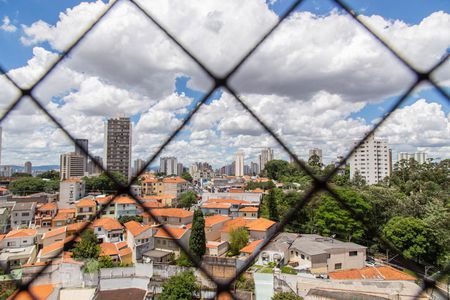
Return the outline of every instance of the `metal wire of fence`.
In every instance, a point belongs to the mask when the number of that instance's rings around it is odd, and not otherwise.
[[[131,184],[145,171],[180,132],[216,90],[222,88],[229,92],[236,100],[270,136],[272,136],[281,147],[312,180],[312,185],[276,226],[276,230],[265,239],[254,253],[248,258],[233,278],[226,280],[218,280],[202,265],[201,260],[193,255],[185,244],[179,242],[169,230],[165,231],[187,255],[195,267],[199,268],[216,286],[216,295],[226,293],[235,298],[231,292],[233,283],[253,264],[254,260],[276,235],[294,218],[296,213],[304,208],[316,193],[327,192],[358,221],[362,221],[362,216],[351,208],[346,203],[329,184],[329,180],[335,175],[339,167],[344,165],[357,148],[363,144],[369,136],[373,134],[411,94],[421,82],[428,82],[450,103],[450,95],[432,77],[433,72],[441,67],[448,59],[448,53],[434,66],[427,71],[420,70],[410,62],[383,37],[355,13],[353,9],[342,0],[334,0],[337,6],[341,8],[346,12],[363,28],[388,51],[394,56],[417,77],[411,85],[395,102],[388,111],[362,139],[357,143],[340,163],[328,174],[322,178],[317,177],[308,167],[287,145],[285,141],[256,114],[233,87],[229,86],[229,81],[247,59],[252,56],[264,41],[273,34],[284,20],[306,0],[298,0],[292,3],[280,17],[277,23],[268,30],[225,76],[218,77],[201,60],[184,45],[147,10],[134,0],[115,0],[94,20],[81,33],[30,87],[23,88],[7,74],[6,70],[0,65],[0,73],[21,92],[12,102],[0,118],[0,125],[8,116],[25,98],[29,98],[32,102],[41,111],[99,168],[115,183],[116,189],[114,196],[97,211],[94,219],[98,219],[111,203],[120,195],[126,194],[135,200],[144,212],[148,213],[153,220],[158,220],[153,213],[151,208],[145,207],[142,200],[138,199],[131,190]],[[181,123],[150,157],[145,164],[127,184],[122,184],[91,154],[87,152],[72,135],[38,100],[34,92],[41,83],[79,44],[92,30],[120,1],[131,3],[203,70],[215,83],[204,95],[187,115]],[[31,298],[38,299],[29,289],[30,285],[46,270],[53,261],[59,258],[63,251],[62,248],[47,264],[41,267],[30,280],[21,284],[17,290],[27,292]],[[445,296],[443,292],[436,288],[436,283],[450,271],[450,265],[447,265],[438,275],[423,279],[422,289],[417,298],[427,289],[432,288],[438,293]],[[425,267],[420,263],[407,258],[379,232],[362,222],[379,240],[383,245],[405,259],[413,266]],[[88,221],[72,237],[70,244],[85,231],[93,221]],[[160,224],[163,229],[167,228],[165,224]]]

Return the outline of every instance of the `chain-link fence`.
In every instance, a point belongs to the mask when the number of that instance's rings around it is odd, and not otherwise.
[[[131,190],[131,185],[155,160],[162,152],[176,137],[216,90],[222,88],[230,93],[240,104],[267,133],[274,138],[281,147],[312,180],[312,184],[308,191],[303,195],[276,226],[276,230],[265,239],[251,256],[246,259],[233,278],[226,280],[218,280],[203,266],[201,261],[191,253],[186,245],[178,241],[168,229],[167,233],[187,255],[195,267],[201,270],[216,286],[216,296],[226,292],[235,299],[235,294],[230,292],[236,279],[245,272],[253,263],[255,259],[274,237],[295,217],[296,213],[304,208],[314,195],[322,191],[327,192],[335,198],[339,205],[349,211],[357,221],[363,221],[363,217],[347,204],[329,184],[330,180],[341,166],[345,164],[355,150],[365,142],[367,138],[375,132],[410,95],[422,82],[429,82],[446,100],[450,102],[450,97],[447,91],[443,88],[432,78],[432,74],[448,60],[448,53],[436,64],[430,70],[422,71],[410,62],[367,23],[349,6],[343,0],[334,0],[335,4],[349,14],[355,20],[355,25],[363,28],[415,76],[415,80],[403,94],[399,96],[389,110],[361,140],[357,143],[340,163],[326,176],[319,178],[309,168],[286,144],[278,134],[264,122],[229,84],[231,78],[267,38],[272,35],[286,18],[299,7],[303,0],[294,1],[279,18],[278,22],[267,31],[262,37],[239,61],[225,76],[216,76],[202,60],[189,50],[166,28],[153,16],[152,12],[143,8],[141,4],[133,0],[122,0],[133,5],[140,11],[162,32],[171,40],[213,80],[214,84],[202,97],[181,123],[159,147],[145,164],[127,184],[121,184],[111,173],[104,169],[101,163],[79,143],[71,133],[58,121],[56,117],[43,106],[35,94],[35,90],[43,81],[80,43],[96,26],[121,0],[112,2],[70,45],[28,89],[21,88],[18,83],[9,76],[4,68],[0,67],[1,73],[21,92],[0,118],[0,124],[27,97],[57,126],[61,129],[66,136],[86,155],[92,160],[97,167],[102,169],[115,184],[117,188],[114,196],[96,212],[95,219],[99,218],[108,207],[120,195],[126,194],[134,199],[139,206],[155,220],[157,220],[151,209],[143,205],[143,201],[137,198]],[[447,297],[440,289],[436,288],[436,283],[450,271],[450,264],[435,276],[423,278],[422,291],[418,294],[417,299],[428,289],[432,289],[443,297]],[[420,263],[407,258],[379,232],[373,232],[386,248],[406,260],[411,266],[425,268]],[[24,282],[17,288],[21,291],[26,291],[34,299],[38,299],[29,289],[34,280],[40,276],[52,264],[48,263],[40,267],[31,280]],[[84,232],[93,221],[84,224],[73,237],[72,242]],[[60,256],[63,248],[51,258],[53,260]],[[164,229],[168,228],[163,224],[159,224]]]

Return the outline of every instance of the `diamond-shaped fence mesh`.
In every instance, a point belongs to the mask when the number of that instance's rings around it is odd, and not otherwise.
[[[415,76],[415,81],[394,103],[387,112],[364,137],[357,143],[340,163],[328,174],[322,178],[317,177],[309,168],[287,145],[285,141],[255,113],[234,88],[229,85],[229,80],[268,37],[275,33],[280,25],[304,0],[298,0],[292,3],[286,11],[279,18],[278,22],[264,34],[260,40],[253,46],[225,76],[216,76],[202,60],[181,43],[178,39],[153,16],[152,12],[145,9],[137,2],[133,0],[122,0],[133,5],[140,11],[162,32],[172,41],[213,80],[214,86],[206,92],[197,104],[187,115],[178,127],[171,133],[134,177],[126,185],[119,182],[92,154],[87,152],[81,144],[75,138],[39,101],[34,91],[42,82],[79,44],[106,15],[121,1],[117,0],[112,2],[94,21],[86,27],[83,31],[31,86],[23,88],[7,74],[6,70],[0,66],[0,72],[20,91],[20,95],[13,101],[0,118],[0,123],[27,97],[56,125],[60,128],[67,137],[115,183],[116,187],[115,195],[106,202],[96,213],[94,219],[99,218],[108,207],[119,196],[125,194],[134,199],[144,212],[148,213],[153,220],[157,220],[151,209],[143,205],[143,201],[137,198],[131,190],[131,185],[156,159],[162,152],[174,139],[217,89],[223,88],[231,94],[236,100],[270,136],[272,136],[281,147],[312,180],[312,186],[296,203],[276,226],[276,230],[264,239],[254,252],[237,271],[233,278],[226,280],[218,280],[205,268],[200,260],[191,254],[187,246],[174,238],[173,234],[169,230],[167,233],[187,255],[193,264],[197,268],[216,285],[216,295],[227,293],[231,297],[237,297],[232,293],[234,281],[241,275],[253,264],[255,259],[268,244],[294,217],[296,213],[305,207],[315,194],[322,192],[326,192],[333,196],[342,208],[348,210],[357,221],[362,221],[366,228],[377,236],[383,246],[400,256],[412,266],[426,267],[418,262],[407,258],[376,229],[372,228],[363,221],[363,217],[347,204],[329,184],[329,181],[341,166],[345,164],[355,150],[365,142],[367,138],[375,132],[422,82],[429,82],[446,100],[450,102],[450,97],[447,91],[439,85],[432,77],[433,72],[442,66],[448,59],[448,53],[431,69],[424,71],[417,68],[368,24],[356,14],[354,10],[341,0],[334,0],[335,4],[349,14],[355,21],[355,26],[360,26],[364,29]],[[450,266],[447,266],[435,276],[423,278],[422,291],[415,297],[419,298],[425,290],[432,288],[446,298],[445,294],[436,287],[436,283],[444,276],[449,273]],[[38,268],[31,280],[22,283],[17,289],[22,293],[27,293],[32,299],[39,299],[30,289],[33,282],[44,273],[51,263],[47,263]],[[89,226],[94,221],[90,221],[83,224],[68,243],[73,243]],[[58,259],[62,253],[62,249],[52,257],[51,261]],[[163,224],[159,224],[163,228],[168,228]]]

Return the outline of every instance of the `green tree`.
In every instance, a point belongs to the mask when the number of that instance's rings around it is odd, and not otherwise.
[[[156,298],[159,300],[189,300],[194,299],[198,297],[200,292],[200,286],[197,284],[195,275],[194,275],[193,271],[185,271],[169,278],[163,285],[163,290],[161,294]]]
[[[425,222],[420,219],[412,217],[402,217],[398,216],[391,219],[385,226],[382,231],[387,240],[388,240],[408,258],[418,260],[419,262],[424,261],[431,263],[435,263],[437,260],[437,250],[436,237],[431,229],[427,226]]]
[[[189,248],[191,252],[196,258],[201,259],[206,252],[206,239],[204,227],[205,227],[205,222],[202,211],[198,208],[194,213],[192,226],[191,233],[189,240]]]
[[[193,179],[189,172],[183,172],[181,176],[181,177],[187,181],[192,182],[193,180]]]
[[[179,266],[187,267],[191,267],[193,265],[191,261],[185,252],[181,250],[179,257],[175,260],[175,264]]]
[[[100,256],[98,260],[99,264],[99,268],[112,268],[116,266],[112,259],[109,255],[103,255],[105,256]]]
[[[367,220],[367,213],[370,211],[371,207],[361,195],[350,189],[342,189],[335,189],[336,192],[347,206],[352,210],[352,212],[341,206],[334,197],[328,194],[323,194],[320,196],[319,205],[312,216],[315,228],[318,229],[321,234],[330,235],[334,233],[342,235],[349,241],[352,237],[360,238],[364,236],[365,230],[362,220]]]
[[[46,182],[41,178],[35,177],[22,177],[10,183],[8,188],[13,194],[22,195],[26,195],[39,192],[44,192],[46,186]]]
[[[303,300],[303,298],[292,292],[278,292],[280,293],[275,293],[273,297],[270,299],[275,300]]]
[[[241,249],[248,244],[249,236],[247,229],[243,227],[239,227],[239,228],[234,229],[229,233],[230,245],[229,250],[229,254],[232,256],[239,254]]]
[[[14,172],[16,173],[13,173],[11,177],[15,178],[22,177],[32,177],[32,175],[28,173],[18,172]]]
[[[275,221],[279,221],[278,202],[276,193],[275,189],[271,189],[269,192],[269,194],[267,196],[267,205],[268,209],[269,219]]]
[[[262,170],[263,175],[264,175],[274,180],[278,180],[284,175],[291,175],[290,173],[291,168],[288,162],[283,160],[272,160],[268,162],[267,162],[265,166],[264,170]]]
[[[312,167],[319,168],[319,169],[323,167],[323,165],[320,161],[320,157],[316,154],[314,154],[310,156],[308,160],[308,165]]]
[[[98,176],[92,177],[84,177],[83,180],[85,183],[85,187],[86,191],[91,191],[110,192],[115,192],[117,189],[117,187],[113,180],[105,173],[103,173]],[[127,179],[123,175],[122,173],[116,172],[112,172],[111,175],[119,182],[125,185],[127,183]]]
[[[97,259],[100,253],[100,247],[98,244],[98,240],[94,232],[90,229],[86,229],[81,236],[81,241],[77,242],[75,246],[72,250],[73,256],[76,259]]]
[[[45,179],[56,180],[60,180],[60,172],[59,172],[55,170],[48,170],[50,171],[46,171],[36,176]]]
[[[190,208],[193,204],[197,203],[197,194],[193,191],[187,191],[183,193],[182,193],[179,199],[179,207],[188,208]]]

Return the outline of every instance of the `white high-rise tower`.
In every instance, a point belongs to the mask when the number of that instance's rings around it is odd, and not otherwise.
[[[235,176],[239,177],[244,176],[244,153],[242,150],[238,150],[235,157]]]

